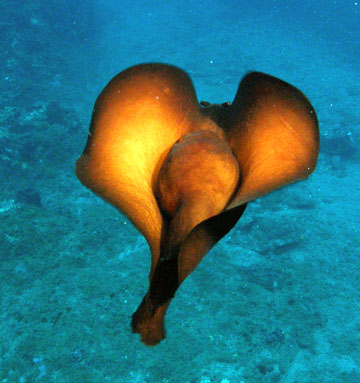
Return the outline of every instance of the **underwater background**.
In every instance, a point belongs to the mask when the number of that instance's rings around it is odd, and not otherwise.
[[[1,56],[0,75],[0,259],[0,383],[69,382],[253,383],[360,382],[360,3],[353,0],[321,1],[300,0],[156,1],[5,0],[0,3]],[[186,70],[192,78],[199,99],[219,103],[233,100],[240,79],[250,70],[263,71],[293,84],[306,94],[316,110],[320,122],[321,149],[317,168],[308,180],[288,186],[250,203],[238,224],[206,257],[179,289],[166,317],[167,338],[155,347],[147,347],[131,332],[130,319],[147,289],[150,253],[145,241],[126,218],[82,186],[74,174],[74,163],[85,146],[94,100],[111,77],[131,65],[153,61],[174,64]]]

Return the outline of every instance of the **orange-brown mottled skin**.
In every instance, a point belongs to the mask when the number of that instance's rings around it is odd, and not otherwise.
[[[307,177],[315,169],[319,148],[319,133],[315,111],[304,95],[294,87],[276,78],[257,72],[250,73],[241,81],[234,102],[215,105],[204,102],[199,105],[190,77],[179,68],[164,64],[143,64],[129,68],[113,78],[100,94],[95,104],[87,144],[76,165],[76,173],[82,183],[125,214],[145,237],[150,247],[152,258],[149,290],[132,319],[132,331],[140,333],[143,342],[153,346],[165,338],[164,319],[167,308],[180,284],[196,267],[206,253],[234,226],[245,210],[246,203],[284,185]]]

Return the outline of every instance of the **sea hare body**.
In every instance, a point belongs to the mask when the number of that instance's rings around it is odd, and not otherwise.
[[[217,104],[199,103],[189,76],[179,68],[164,64],[142,64],[124,70],[112,79],[100,94],[95,104],[87,144],[76,165],[76,173],[81,182],[128,217],[147,240],[152,256],[149,290],[132,318],[132,330],[141,334],[142,342],[153,346],[165,338],[164,319],[167,308],[180,284],[196,267],[206,253],[228,232],[232,229],[243,213],[248,202],[282,186],[308,177],[315,168],[319,150],[319,132],[315,111],[305,96],[294,87],[274,77],[258,72],[249,73],[242,80],[232,103]]]

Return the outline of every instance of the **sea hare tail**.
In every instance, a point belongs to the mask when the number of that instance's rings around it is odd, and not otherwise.
[[[170,300],[163,305],[156,308],[151,304],[150,300],[146,294],[144,299],[136,311],[133,315],[131,324],[133,332],[141,334],[141,341],[149,346],[153,346],[157,344],[165,338],[165,334],[164,319],[166,311],[170,303]]]

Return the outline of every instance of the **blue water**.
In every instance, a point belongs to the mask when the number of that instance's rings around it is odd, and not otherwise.
[[[110,1],[90,0],[4,1],[0,5],[1,56],[0,75],[0,227],[0,383],[53,382],[79,382],[240,383],[360,383],[360,99],[360,3],[354,0],[322,1],[249,0],[217,1]],[[148,286],[150,255],[146,242],[126,218],[82,186],[74,174],[74,164],[85,146],[94,100],[112,76],[131,65],[153,61],[174,64],[186,70],[192,78],[199,98],[213,102],[232,101],[241,77],[250,70],[262,71],[278,77],[300,88],[311,101],[320,120],[321,150],[316,170],[307,180],[288,186],[250,203],[239,223],[206,257],[179,289],[166,317],[167,338],[155,347],[147,347],[131,332],[130,321]]]

